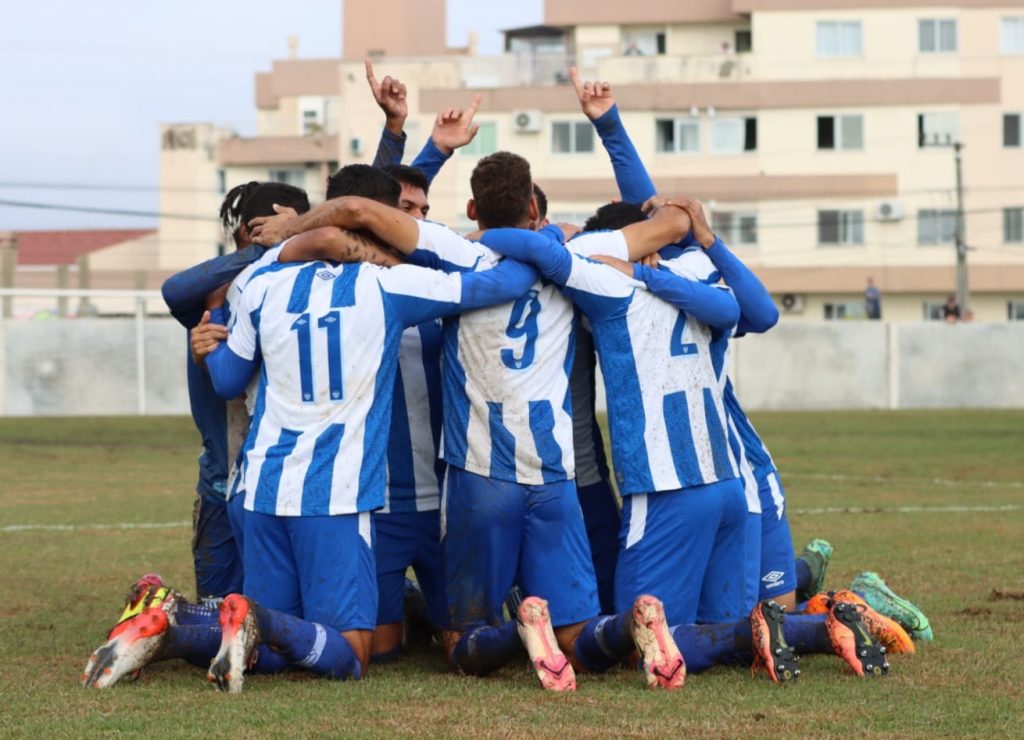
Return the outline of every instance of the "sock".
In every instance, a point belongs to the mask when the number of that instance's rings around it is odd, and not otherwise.
[[[632,612],[628,611],[614,616],[600,616],[590,620],[584,626],[575,643],[574,650],[576,656],[588,672],[599,673],[607,670],[620,662],[636,649],[631,630]]]
[[[483,626],[464,633],[455,646],[453,657],[455,663],[466,675],[484,676],[502,667],[524,650],[515,621],[507,621],[498,626]]]
[[[221,641],[221,631],[219,625],[177,625],[169,628],[167,639],[162,646],[159,655],[159,660],[174,659],[179,658],[199,667],[207,668],[219,649]]]
[[[267,645],[257,645],[257,658],[255,663],[248,672],[253,674],[270,675],[280,673],[288,669],[290,665],[288,660],[280,653],[273,650]]]
[[[819,653],[832,654],[833,651],[825,624],[826,615],[787,614],[783,626],[783,634],[786,641],[795,651],[798,655],[803,654]]]
[[[798,557],[795,561],[796,565],[797,587],[797,592],[802,594],[808,592],[812,585],[812,575],[810,569],[807,564],[803,559]]]
[[[352,677],[357,679],[361,677],[361,667],[351,646],[339,632],[294,616],[261,607],[254,604],[253,611],[259,627],[261,642],[274,647],[290,663],[315,673],[341,679]]]
[[[743,620],[731,623],[726,623],[691,625],[677,625],[669,629],[685,661],[688,674],[696,674],[716,665],[735,665],[750,664],[752,660],[752,635],[749,620]]]
[[[174,609],[174,618],[178,625],[218,625],[219,608],[188,603],[181,603]]]

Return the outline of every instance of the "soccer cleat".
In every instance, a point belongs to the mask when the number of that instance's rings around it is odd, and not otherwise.
[[[850,590],[836,591],[833,597],[834,602],[845,602],[854,604],[859,607],[861,620],[875,639],[883,644],[889,653],[902,654],[912,654],[916,651],[913,642],[908,633],[895,621],[881,614],[875,610],[858,594]]]
[[[252,604],[247,598],[239,594],[231,594],[224,599],[220,607],[219,620],[222,633],[221,645],[208,670],[207,679],[216,685],[219,690],[231,693],[241,693],[244,681],[244,673],[255,661],[258,638],[258,628]]]
[[[576,691],[575,672],[558,645],[552,627],[547,602],[537,597],[527,597],[521,603],[517,612],[518,632],[524,645],[543,688],[558,692]]]
[[[896,621],[916,640],[932,640],[932,631],[929,621],[919,608],[908,600],[901,597],[892,591],[876,572],[863,572],[851,581],[850,589],[859,593],[872,608],[881,614]]]
[[[803,613],[808,614],[827,614],[831,608],[833,592],[820,592],[812,596],[806,600]]]
[[[649,688],[679,689],[683,686],[686,674],[685,662],[669,630],[665,616],[662,602],[653,596],[643,595],[636,599],[632,609],[634,642],[641,655],[643,668]]]
[[[125,598],[125,604],[117,623],[119,624],[142,613],[145,609],[161,605],[165,599],[173,594],[175,598],[181,598],[179,593],[165,586],[163,579],[159,575],[151,573],[142,576],[132,586]]]
[[[115,684],[126,675],[136,673],[155,658],[167,637],[170,627],[169,617],[161,607],[153,607],[119,623],[110,631],[107,641],[91,655],[81,678],[82,686],[97,688],[107,688]]]
[[[773,601],[765,601],[757,604],[751,613],[750,618],[754,659],[751,669],[752,677],[760,669],[765,670],[775,684],[797,679],[801,673],[796,664],[798,658],[792,649],[785,641],[783,633],[783,625],[785,618],[784,608]]]
[[[806,590],[797,590],[798,601],[805,601],[811,596],[819,592],[823,589],[826,573],[833,550],[831,544],[823,539],[816,538],[809,541],[797,559],[803,560],[810,572],[811,582]]]
[[[870,676],[879,677],[888,673],[889,665],[886,656],[886,648],[874,639],[861,619],[862,608],[855,604],[843,601],[835,601],[826,619],[826,623],[829,639],[836,654],[845,660],[858,677]]]

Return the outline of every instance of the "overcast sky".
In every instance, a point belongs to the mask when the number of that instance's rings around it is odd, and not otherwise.
[[[182,121],[208,121],[230,126],[245,134],[255,133],[254,72],[269,70],[271,60],[287,57],[287,36],[298,36],[300,57],[338,57],[341,51],[341,0],[179,0],[166,4],[121,0],[46,0],[5,3],[0,39],[0,199],[156,211],[159,123]],[[520,0],[506,5],[475,0],[448,0],[448,44],[465,45],[468,30],[480,32],[482,54],[500,52],[500,29],[538,23],[542,18],[542,0]],[[156,223],[151,219],[24,209],[0,205],[0,230],[65,228],[146,227]],[[129,190],[38,187],[34,184],[90,186],[96,188],[134,186]]]

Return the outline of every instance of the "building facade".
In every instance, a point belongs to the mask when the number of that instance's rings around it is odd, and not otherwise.
[[[479,135],[447,164],[431,189],[432,217],[465,230],[470,173],[478,157],[503,148],[525,155],[549,198],[551,219],[578,222],[617,194],[608,159],[581,113],[567,76],[574,64],[585,78],[611,81],[628,130],[661,193],[688,193],[705,201],[717,232],[759,273],[789,321],[862,318],[868,277],[882,290],[882,318],[900,321],[941,318],[943,304],[956,287],[957,187],[953,143],[962,144],[964,239],[968,246],[969,306],[976,321],[1024,320],[1024,8],[1018,0],[705,0],[701,2],[638,0],[628,4],[546,0],[544,25],[506,31],[505,54],[489,57],[445,46],[444,0],[390,2],[386,34],[380,31],[374,4],[347,0],[343,15],[342,60],[281,60],[255,78],[258,136],[245,139],[208,125],[196,128],[206,147],[162,152],[162,211],[171,211],[173,184],[191,181],[219,191],[250,179],[278,179],[305,187],[315,201],[322,198],[326,176],[340,165],[372,161],[383,120],[364,81],[363,56],[375,58],[379,77],[390,73],[409,86],[407,163],[426,139],[438,110],[468,105],[474,93],[482,93]],[[161,267],[184,266],[217,248],[216,224],[179,221],[165,226],[196,249],[161,248]],[[215,193],[201,207],[216,212]]]

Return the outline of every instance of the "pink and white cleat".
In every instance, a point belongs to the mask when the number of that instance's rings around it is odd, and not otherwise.
[[[243,687],[245,671],[253,664],[258,640],[258,628],[250,600],[239,594],[231,594],[224,599],[219,608],[219,622],[222,633],[221,645],[208,670],[207,679],[216,685],[219,690],[231,693],[240,693]]]
[[[570,692],[576,690],[575,672],[558,645],[552,627],[547,602],[539,597],[527,597],[521,603],[517,612],[518,631],[543,688],[558,692]]]
[[[669,690],[679,689],[683,686],[686,674],[685,662],[669,630],[661,600],[649,595],[641,595],[635,601],[633,607],[633,631],[634,641],[641,654],[643,667],[649,687],[653,689],[662,688]]]
[[[136,673],[155,658],[167,637],[170,624],[169,616],[159,605],[148,609],[117,624],[109,633],[107,641],[91,655],[81,679],[83,686],[97,688],[110,688],[126,675]]]

